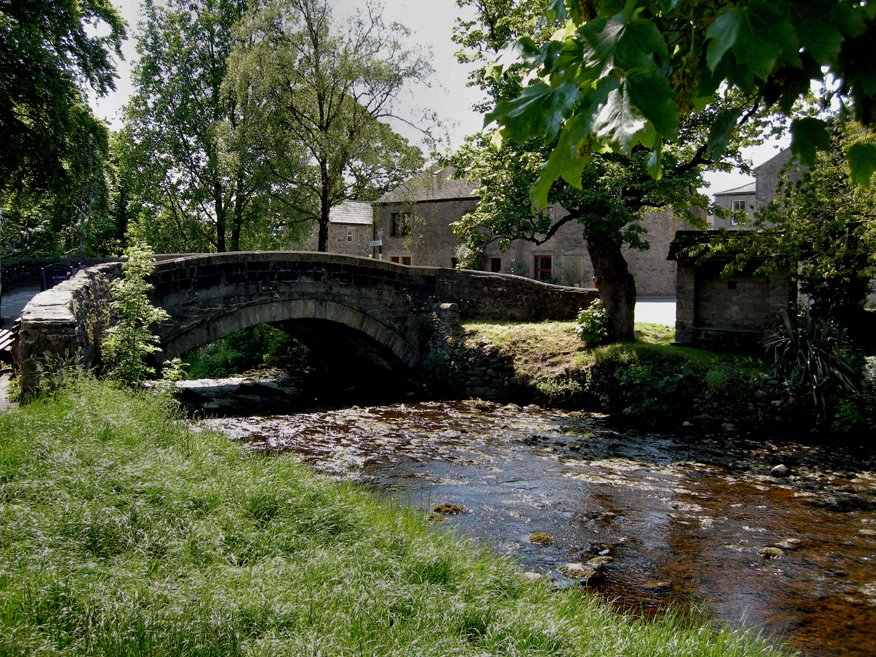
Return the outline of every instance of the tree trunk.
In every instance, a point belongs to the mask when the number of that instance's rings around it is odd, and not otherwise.
[[[241,178],[238,176],[235,186],[234,208],[232,222],[230,250],[236,252],[240,250],[240,240],[242,228],[242,224],[244,220],[244,203],[243,199]]]
[[[607,311],[609,323],[608,330],[608,338],[610,342],[634,342],[634,318],[636,298],[636,290],[634,278],[630,273],[619,242],[597,231],[587,231],[587,247],[593,265],[601,300]]]
[[[329,187],[324,182],[321,198],[320,216],[318,220],[318,245],[317,250],[320,252],[328,252],[328,235],[330,211],[331,207],[329,197]]]
[[[223,203],[222,188],[221,183],[217,182],[214,186],[213,192],[214,196],[214,206],[216,218],[216,242],[217,252],[221,253],[226,251],[226,209]]]

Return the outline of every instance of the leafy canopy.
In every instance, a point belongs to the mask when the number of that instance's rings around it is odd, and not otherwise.
[[[113,55],[120,56],[121,43],[125,35],[124,22],[108,0],[1,0],[0,5],[0,149],[0,193],[25,187],[43,191],[66,183],[78,161],[89,158],[93,142],[106,152],[106,128],[91,113],[84,96],[86,86],[101,96],[114,88]]]
[[[503,135],[522,142],[535,136],[557,144],[535,192],[536,200],[543,200],[552,181],[561,176],[571,184],[579,184],[581,161],[600,151],[629,154],[638,146],[651,150],[650,175],[659,179],[663,170],[661,158],[665,142],[679,140],[679,128],[686,116],[704,110],[718,96],[734,90],[751,99],[747,112],[772,111],[791,118],[792,149],[807,164],[814,163],[816,149],[828,146],[828,127],[822,119],[797,115],[794,104],[809,93],[813,82],[823,86],[825,103],[851,105],[859,122],[871,125],[876,97],[876,71],[870,64],[876,54],[876,2],[813,0],[702,0],[694,2],[671,0],[550,0],[545,17],[557,28],[546,41],[525,37],[518,41],[519,58],[530,71],[531,82],[514,98],[500,102],[486,118],[501,123]],[[705,144],[707,155],[717,160],[745,111],[737,107],[715,118]],[[876,146],[864,144],[852,146],[847,155],[853,179],[865,182],[876,169]],[[497,64],[492,75],[499,76],[508,65]]]

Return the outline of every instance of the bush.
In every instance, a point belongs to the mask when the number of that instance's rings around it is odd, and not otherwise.
[[[286,369],[298,369],[306,364],[308,357],[308,349],[294,338],[283,331],[267,325],[258,325],[238,332],[200,348],[186,355],[185,360],[188,367],[188,379],[219,378],[261,367],[278,367]]]
[[[807,307],[802,307],[793,315],[783,311],[780,323],[764,344],[773,358],[775,376],[781,380],[791,396],[800,399],[809,398],[814,406],[817,420],[823,422],[830,420],[835,409],[858,394],[861,388],[861,376],[855,362],[861,358],[852,346],[844,330],[832,320],[816,316]]]
[[[607,311],[601,301],[597,299],[586,308],[580,311],[576,319],[577,325],[575,329],[576,335],[583,341],[586,346],[591,347],[603,344],[607,341],[608,335],[608,326],[609,320]]]
[[[138,385],[155,372],[154,368],[146,363],[147,357],[160,350],[157,344],[158,338],[152,332],[151,326],[169,318],[166,311],[151,304],[147,295],[153,286],[146,280],[155,268],[152,249],[144,241],[134,241],[125,251],[127,259],[122,268],[122,277],[111,282],[111,308],[115,322],[107,333],[102,345],[104,361],[108,366],[109,377],[131,386]]]
[[[674,419],[678,413],[687,411],[685,400],[698,386],[698,377],[689,363],[682,364],[656,361],[645,361],[617,371],[616,376],[619,384],[620,400],[623,416],[639,421],[650,420],[649,424],[656,425]]]

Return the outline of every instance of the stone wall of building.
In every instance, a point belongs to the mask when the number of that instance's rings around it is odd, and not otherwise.
[[[372,225],[332,223],[329,228],[329,252],[364,257],[370,257],[372,250],[369,245],[373,237],[373,229]]]
[[[793,156],[790,148],[786,148],[772,158],[755,169],[756,184],[756,191],[755,206],[756,210],[760,210],[772,201],[775,197],[779,183],[784,175],[788,175],[792,181],[799,178],[799,170],[796,166],[789,169]]]
[[[583,235],[583,227],[576,223],[569,223],[562,226],[548,242],[539,245],[523,240],[514,240],[506,251],[500,251],[495,243],[486,249],[485,269],[489,270],[497,258],[500,262],[500,271],[535,278],[536,257],[550,257],[552,268],[551,281],[561,285],[590,288],[594,283],[594,270]],[[669,246],[674,236],[677,222],[671,211],[648,213],[641,223],[646,229],[645,239],[651,244],[646,252],[624,247],[623,252],[635,279],[638,296],[675,296],[675,264],[667,260]]]
[[[449,225],[477,208],[477,197],[401,203],[376,204],[374,216],[376,231],[382,230],[383,260],[416,266],[453,267],[457,263],[459,242]],[[481,270],[541,279],[536,273],[536,258],[542,266],[550,258],[550,274],[540,273],[546,281],[565,286],[592,288],[594,273],[581,225],[572,222],[563,225],[549,241],[540,245],[524,240],[513,240],[504,251],[495,243],[487,245],[481,265]],[[668,248],[675,234],[676,222],[672,212],[648,213],[643,222],[650,247],[646,252],[625,248],[624,253],[636,280],[638,294],[642,296],[673,296],[675,292],[675,264],[667,260]],[[408,236],[392,236],[392,213],[404,214],[410,212],[411,230]]]
[[[398,262],[417,266],[440,267],[455,267],[458,255],[458,241],[451,228],[451,224],[466,214],[476,209],[478,201],[476,197],[453,199],[443,199],[415,202],[383,203],[374,205],[375,234],[382,239],[382,259],[389,262]],[[410,213],[410,232],[406,235],[392,235],[392,216],[395,212],[401,215]],[[402,258],[410,258],[404,262]]]
[[[726,348],[759,346],[781,312],[795,300],[794,284],[783,274],[777,274],[769,280],[753,275],[752,270],[725,277],[720,276],[726,262],[714,261],[703,265],[681,260],[678,264],[678,274],[675,339],[677,343]]]

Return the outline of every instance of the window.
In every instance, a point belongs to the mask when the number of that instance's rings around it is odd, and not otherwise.
[[[349,242],[353,242],[353,230],[352,228],[348,228],[346,241]]]
[[[411,256],[391,256],[389,260],[393,263],[400,264],[408,266],[411,266],[412,262]]]
[[[411,231],[411,213],[407,212],[401,213],[395,212],[390,215],[391,222],[390,231],[390,235],[396,237],[409,235]]]
[[[552,278],[552,257],[549,255],[536,255],[534,258],[534,265],[533,269],[534,277],[537,280],[545,282],[550,282]]]
[[[731,201],[731,208],[734,213],[743,212],[747,213],[746,200],[735,200],[737,199]],[[731,218],[731,225],[735,226],[740,224],[739,217],[734,214]]]
[[[497,257],[490,257],[489,260],[489,272],[501,272],[501,258]]]

